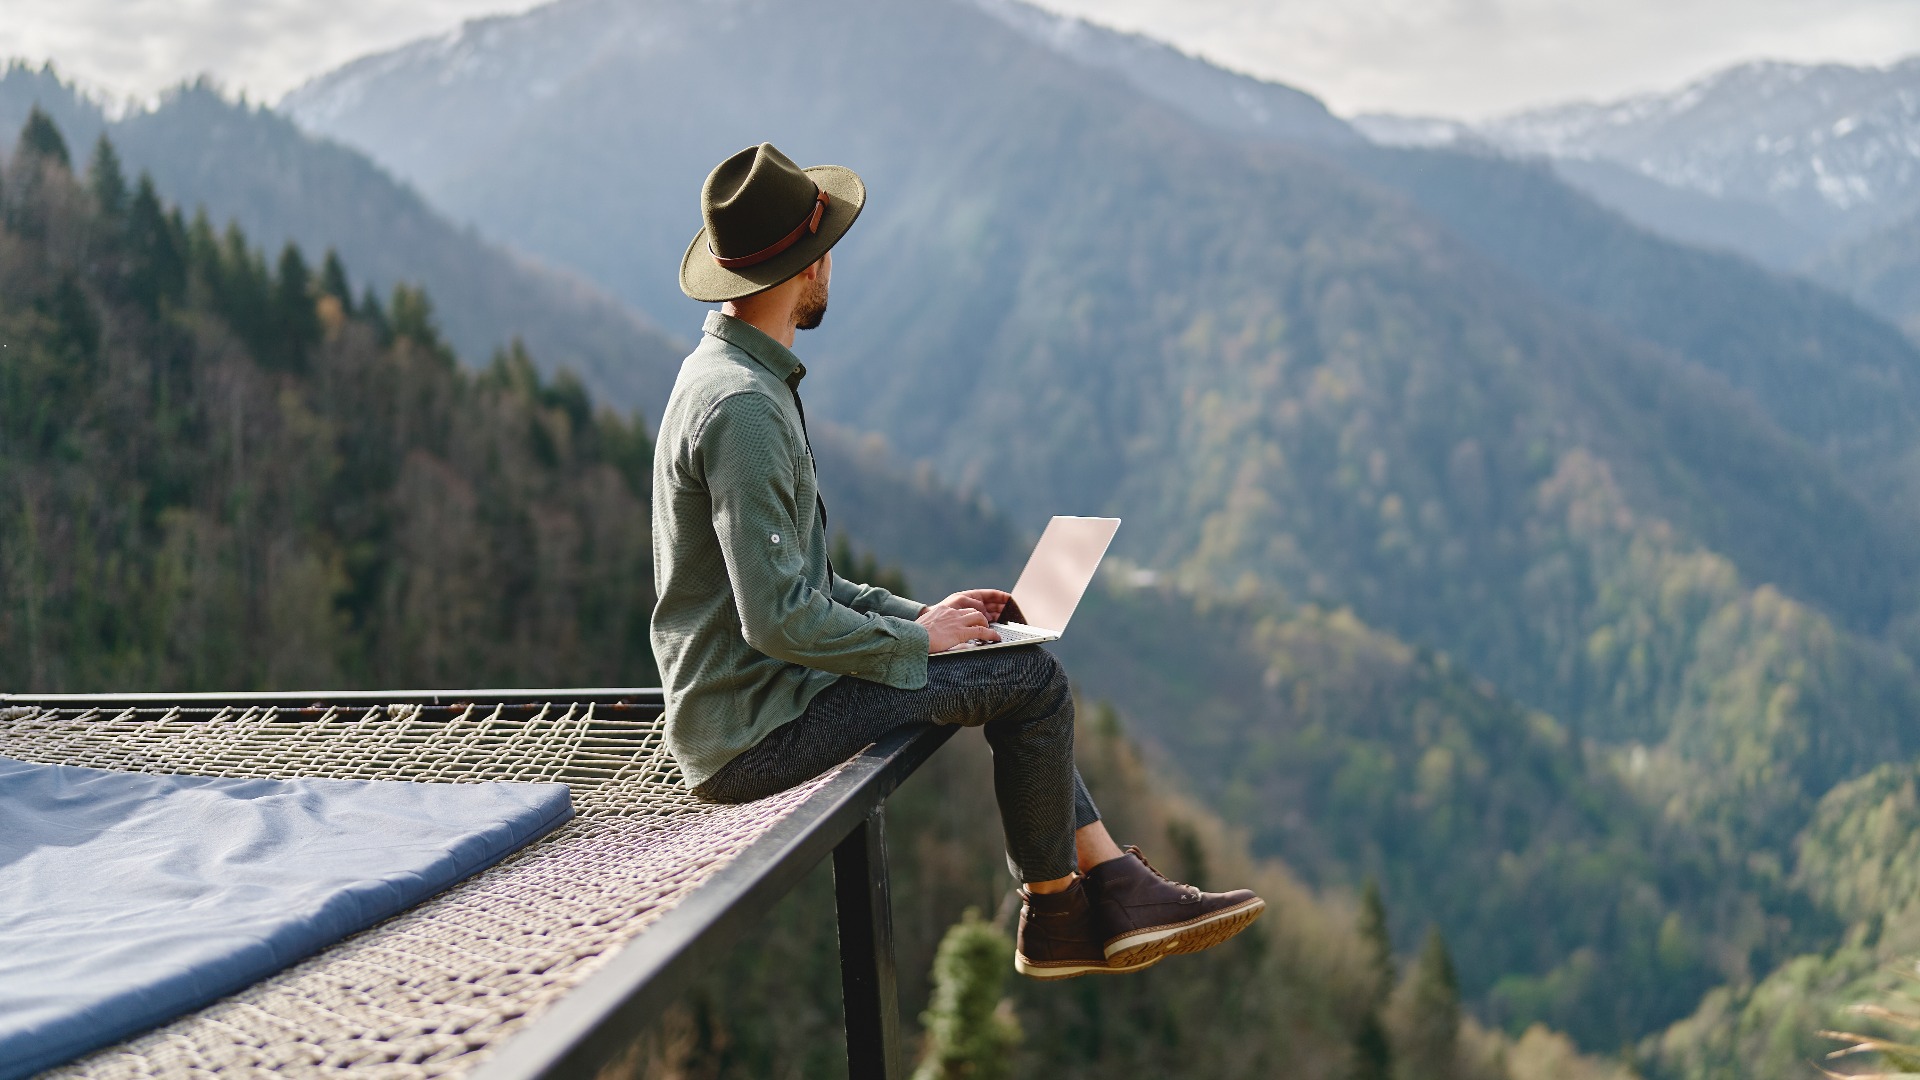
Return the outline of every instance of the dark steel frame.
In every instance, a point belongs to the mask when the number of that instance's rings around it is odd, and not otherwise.
[[[827,856],[833,857],[850,1080],[899,1080],[904,1074],[884,832],[886,798],[955,732],[950,726],[901,730],[868,748],[525,1030],[502,1044],[473,1074],[474,1080],[531,1080],[535,1078],[590,1078],[628,1048],[646,1024],[653,1020]],[[475,705],[536,706],[569,703],[658,711],[665,706],[659,689],[522,690],[208,694],[0,695],[0,705],[101,710],[176,708],[191,710],[270,706],[290,711],[354,705],[410,704],[449,709]]]

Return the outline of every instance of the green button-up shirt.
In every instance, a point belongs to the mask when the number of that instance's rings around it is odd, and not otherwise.
[[[828,566],[824,523],[817,514],[817,482],[795,390],[806,369],[791,351],[744,321],[715,312],[708,314],[701,342],[683,362],[658,434],[653,473],[653,550],[657,596],[650,635],[666,695],[666,740],[690,787],[699,785],[735,756],[802,713],[815,695],[844,675],[906,689],[920,689],[927,680],[928,635],[914,620],[922,606],[885,590],[840,579]]]

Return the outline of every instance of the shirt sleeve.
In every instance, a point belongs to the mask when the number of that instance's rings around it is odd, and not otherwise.
[[[800,532],[795,461],[805,459],[772,399],[752,391],[733,394],[719,402],[696,440],[695,456],[711,501],[713,522],[745,640],[753,648],[776,659],[909,690],[926,685],[929,636],[917,623],[876,611],[859,611],[808,582],[804,535]]]
[[[836,573],[832,575],[831,590],[834,600],[857,611],[871,612],[911,621],[917,619],[923,604],[897,595],[881,587],[853,582],[843,578]]]

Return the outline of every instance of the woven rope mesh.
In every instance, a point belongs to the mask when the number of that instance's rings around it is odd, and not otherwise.
[[[657,708],[564,704],[425,709],[412,705],[280,711],[271,708],[133,709],[115,713],[25,708],[0,710],[0,754],[28,761],[145,772],[269,778],[308,777],[467,782],[498,780],[561,782],[570,786],[578,817],[542,841],[409,911],[359,933],[257,985],[145,1034],[45,1074],[62,1077],[123,1077],[276,1071],[304,1074],[347,1069],[384,1078],[458,1075],[482,1062],[492,1047],[528,1024],[826,781],[826,777],[748,806],[708,806],[688,797],[665,747]]]

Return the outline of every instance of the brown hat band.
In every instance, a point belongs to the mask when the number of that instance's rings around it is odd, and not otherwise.
[[[785,251],[805,236],[816,234],[831,197],[826,190],[817,188],[816,201],[809,215],[789,233],[771,245],[756,252],[735,258],[722,257],[713,251],[710,238],[707,245],[709,253],[719,266],[726,269],[736,269],[753,266],[771,259]]]

